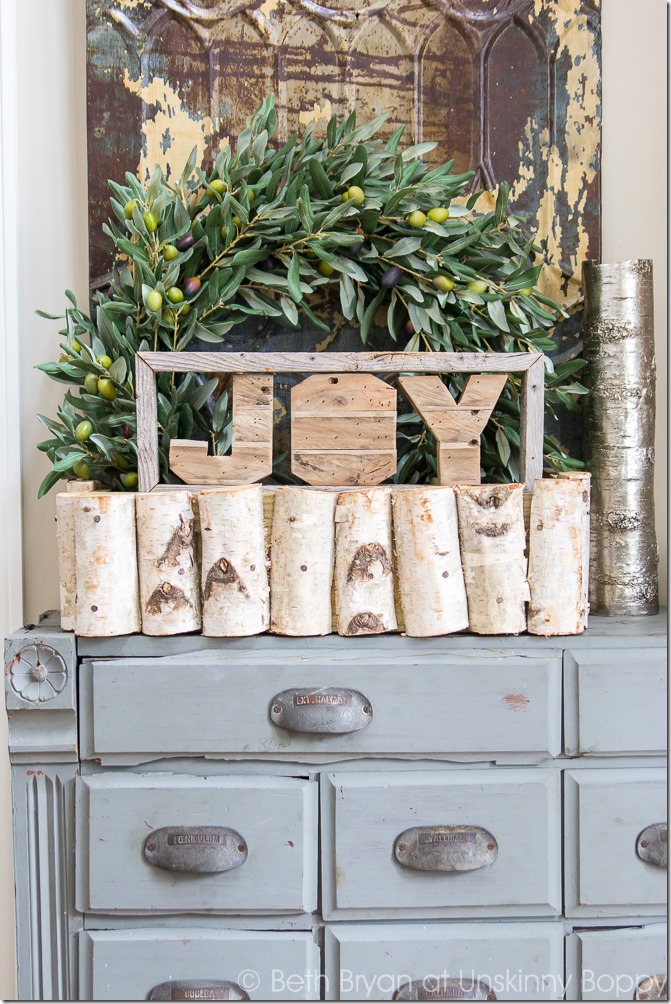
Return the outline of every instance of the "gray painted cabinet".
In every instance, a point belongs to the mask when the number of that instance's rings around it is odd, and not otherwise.
[[[393,636],[296,640],[266,636],[230,641],[199,637],[75,639],[50,618],[14,634],[6,642],[6,684],[13,785],[20,999],[33,1000],[245,999],[286,1000],[496,999],[501,1000],[632,999],[640,981],[665,976],[666,829],[665,745],[666,731],[666,621],[662,617],[630,619],[592,618],[587,634],[574,638],[480,638],[470,635],[422,640]]]

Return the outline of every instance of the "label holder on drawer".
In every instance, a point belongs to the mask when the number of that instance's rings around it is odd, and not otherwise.
[[[192,826],[185,825],[163,827],[152,831],[145,840],[144,855],[149,864],[169,871],[196,874],[208,874],[228,872],[240,867],[246,861],[248,853],[247,843],[237,831],[225,826]]]

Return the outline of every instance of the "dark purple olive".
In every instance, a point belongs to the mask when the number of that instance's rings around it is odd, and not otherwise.
[[[363,241],[353,245],[349,247],[350,253],[354,255],[358,255],[364,246],[364,242]]]
[[[381,287],[388,288],[395,286],[399,281],[402,276],[402,271],[399,267],[393,266],[386,270],[383,274],[380,281]]]
[[[413,335],[415,332],[414,326],[411,320],[408,320],[404,327],[404,331],[405,335],[409,337]]]
[[[176,246],[179,251],[184,251],[190,248],[194,243],[195,239],[193,233],[187,233],[176,242]]]
[[[263,271],[269,272],[273,270],[278,267],[278,261],[272,256],[270,256],[258,264],[258,268]]]
[[[201,287],[201,281],[198,277],[194,276],[186,279],[183,284],[182,288],[185,296],[188,298],[195,296],[199,291]]]
[[[125,439],[131,439],[133,434],[132,430],[128,424],[124,423],[122,426],[122,434]]]

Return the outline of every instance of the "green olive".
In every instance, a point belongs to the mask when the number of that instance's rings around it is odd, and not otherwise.
[[[164,247],[163,252],[164,259],[168,261],[174,260],[178,256],[179,252],[178,249],[172,245],[168,245]]]
[[[323,276],[328,277],[332,275],[335,270],[333,266],[324,261],[320,261],[318,266],[318,270]]]
[[[69,346],[70,350],[76,353],[76,354],[80,354],[81,352],[81,346],[77,341],[70,343]]]
[[[184,294],[181,289],[175,286],[169,288],[166,292],[166,296],[169,301],[173,303],[178,303],[184,300]]]
[[[130,468],[131,462],[125,457],[120,453],[117,452],[113,454],[113,460],[116,466],[121,470],[126,471]]]
[[[111,401],[115,400],[117,396],[117,392],[115,387],[113,381],[108,378],[100,378],[98,381],[98,391],[101,397],[107,400]]]
[[[473,280],[468,283],[466,288],[472,292],[479,294],[486,292],[488,288],[488,284],[483,280]]]
[[[233,225],[237,228],[240,228],[242,224],[240,219],[237,215],[232,217],[232,221]]]
[[[143,221],[146,228],[149,233],[155,232],[158,226],[158,221],[155,215],[150,211],[145,211],[142,215]]]
[[[210,188],[214,190],[216,193],[221,194],[226,190],[226,185],[224,181],[217,178],[209,182]]]
[[[527,287],[521,290],[520,289],[520,294],[523,295],[530,296],[532,293],[532,287]]]
[[[249,202],[251,203],[253,202],[255,198],[255,194],[253,190],[252,189],[248,189],[247,194]]]
[[[355,185],[349,187],[347,191],[347,197],[354,202],[355,205],[361,205],[365,200],[365,194],[361,187]]]
[[[442,292],[447,292],[453,289],[455,285],[454,280],[448,276],[443,274],[439,274],[432,279],[433,286],[438,290]]]
[[[126,219],[132,219],[134,209],[136,204],[136,200],[130,200],[123,206],[123,214]]]
[[[163,298],[159,291],[154,289],[149,292],[146,297],[146,303],[147,309],[153,312],[158,312],[161,308],[163,304]]]
[[[84,382],[84,386],[87,393],[91,395],[97,395],[98,391],[98,378],[94,373],[90,373],[86,375]]]
[[[406,221],[413,227],[418,228],[423,226],[426,222],[427,218],[425,214],[419,210],[417,210],[410,213]]]
[[[97,357],[97,361],[101,367],[107,370],[111,367],[112,363],[112,359],[107,355],[101,355]]]
[[[83,420],[75,427],[75,437],[78,442],[85,442],[90,436],[93,431],[93,424],[88,420]]]
[[[121,475],[121,482],[124,487],[128,489],[135,489],[138,485],[138,476],[137,472],[133,471],[129,471]]]
[[[441,223],[448,219],[450,214],[448,208],[438,207],[433,207],[427,214],[428,218],[434,222]]]
[[[76,477],[84,480],[89,478],[90,472],[89,464],[84,460],[78,460],[73,466],[72,470]]]

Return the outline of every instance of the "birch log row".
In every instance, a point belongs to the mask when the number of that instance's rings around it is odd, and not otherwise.
[[[202,551],[202,618],[204,635],[214,637],[234,637],[254,635],[268,630],[270,608],[261,487],[255,484],[201,492],[198,496]]]
[[[530,594],[527,623],[529,633],[545,636],[579,634],[587,627],[588,611],[587,589],[589,570],[589,473],[575,477],[535,479],[532,499],[529,538],[529,567],[528,578]]]
[[[141,626],[137,564],[135,502],[134,493],[101,493],[74,495],[75,503],[74,522],[76,545],[76,580],[77,584],[76,621],[77,635],[89,637],[107,637],[139,632]]]
[[[586,382],[590,392],[586,402],[585,427],[585,449],[587,465],[592,474],[590,602],[592,611],[615,616],[653,614],[658,611],[657,549],[654,508],[655,364],[652,262],[646,259],[603,265],[592,261],[583,263],[583,283],[585,291],[584,329],[584,350],[587,361]]]
[[[452,487],[414,487],[392,490],[392,501],[396,570],[406,635],[414,637],[426,637],[447,634],[466,629],[469,623],[467,601],[460,552],[456,498]]]
[[[525,534],[523,510],[523,484],[477,486],[456,488],[462,563],[468,601],[469,625],[472,632],[480,634],[518,634],[526,629],[525,603],[529,598],[525,552]]]
[[[159,493],[137,493],[136,502],[139,581],[142,630],[144,634],[155,636],[173,635],[199,630],[201,625],[199,572],[196,558],[194,517],[189,493],[182,491]]]
[[[342,492],[338,497],[335,514],[336,529],[335,562],[336,602],[338,633],[343,636],[377,634],[395,630],[397,626],[395,610],[391,528],[391,498],[389,489]]]
[[[271,539],[271,633],[290,636],[309,636],[330,634],[332,626],[331,591],[333,576],[336,492],[314,491],[298,487],[287,487],[276,490]]]

